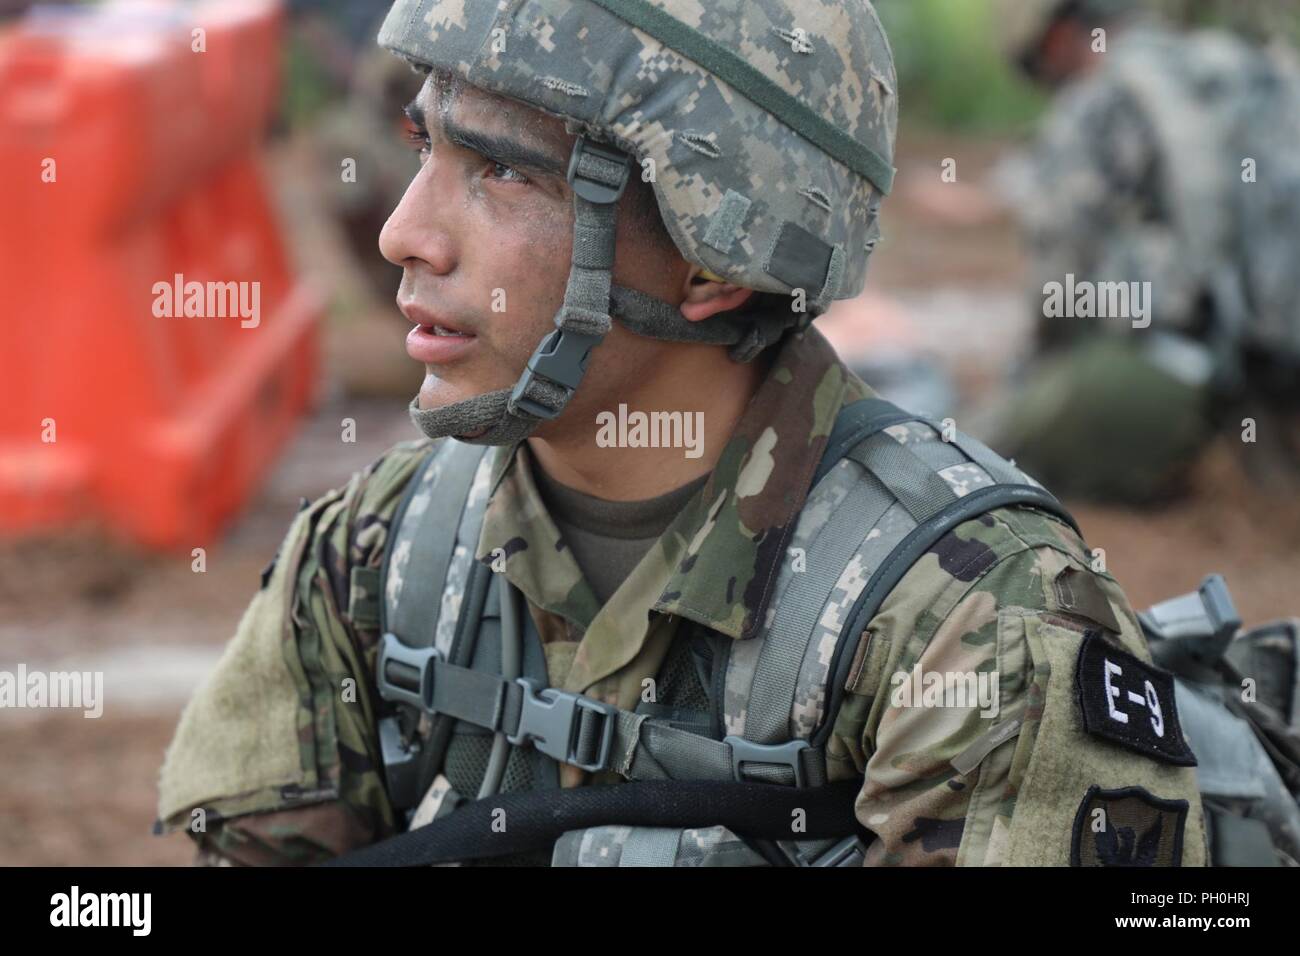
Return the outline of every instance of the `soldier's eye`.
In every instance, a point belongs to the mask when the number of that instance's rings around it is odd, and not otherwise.
[[[404,133],[403,138],[417,151],[422,155],[430,150],[431,144],[428,132],[409,124],[404,129]]]
[[[489,161],[487,168],[490,172],[491,178],[498,178],[504,181],[525,184],[530,183],[529,179],[517,170],[504,163],[493,161]]]

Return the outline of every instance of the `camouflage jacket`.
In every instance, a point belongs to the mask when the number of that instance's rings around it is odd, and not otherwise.
[[[828,750],[832,780],[866,776],[854,811],[873,835],[868,864],[1065,863],[1093,788],[1139,788],[1161,800],[1184,800],[1185,825],[1165,829],[1156,858],[1168,862],[1180,841],[1183,864],[1204,862],[1204,840],[1194,774],[1081,733],[1071,685],[1082,634],[1098,627],[1143,661],[1150,658],[1124,594],[1068,526],[1033,509],[1001,509],[960,525],[917,560],[861,635]],[[162,772],[160,816],[166,830],[188,829],[209,861],[264,864],[314,862],[398,831],[399,819],[387,799],[375,726],[382,708],[372,676],[379,636],[377,618],[348,611],[373,605],[374,594],[355,594],[356,570],[378,568],[398,499],[431,444],[422,440],[398,446],[345,486],[300,512],[217,669],[186,707]],[[841,406],[870,394],[815,329],[786,338],[707,481],[605,605],[598,605],[542,504],[526,464],[527,444],[496,449],[477,558],[504,557],[504,573],[522,592],[542,638],[550,684],[631,708],[645,678],[655,678],[679,634],[698,626],[743,642],[761,619],[777,563],[789,558],[772,545],[804,505],[807,482]],[[1020,732],[999,741],[978,708],[928,709],[898,699],[896,676],[916,669],[999,674],[999,721],[1015,720]],[[1165,819],[1139,813],[1134,824],[1158,836]],[[586,783],[578,769],[564,766],[563,786]],[[440,777],[430,798],[446,800],[448,783]]]
[[[1189,260],[1174,224],[1176,192],[1170,188],[1159,136],[1138,97],[1123,79],[1112,58],[1122,56],[1126,42],[1141,41],[1152,28],[1144,26],[1114,36],[1111,49],[1094,71],[1074,81],[1058,95],[1032,147],[1005,167],[1001,177],[1024,230],[1031,263],[1028,290],[1034,315],[1042,313],[1044,286],[1073,274],[1078,282],[1151,282],[1152,326],[1157,329],[1192,331],[1203,277],[1197,263]],[[1129,323],[1112,320],[1093,324],[1077,318],[1054,319],[1045,331],[1049,342],[1101,327],[1123,332]]]

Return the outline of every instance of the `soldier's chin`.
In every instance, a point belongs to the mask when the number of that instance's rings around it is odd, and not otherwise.
[[[460,401],[473,397],[474,391],[468,391],[432,374],[428,373],[424,379],[418,394],[418,405],[421,410],[433,410],[440,409]]]
[[[460,388],[433,374],[427,374],[418,394],[418,407],[422,410],[431,410],[438,409],[472,398],[481,392],[465,392]],[[490,429],[490,425],[477,430],[459,433],[453,437],[462,439],[472,439],[482,436]]]

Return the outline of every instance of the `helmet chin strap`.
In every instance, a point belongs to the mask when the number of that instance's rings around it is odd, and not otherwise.
[[[631,332],[668,341],[699,342],[731,346],[731,358],[747,363],[795,322],[790,315],[755,315],[742,320],[720,317],[704,322],[690,322],[673,303],[612,284],[618,202],[630,178],[631,156],[579,136],[573,147],[567,177],[574,193],[575,220],[572,262],[563,302],[555,317],[555,328],[542,339],[513,388],[497,390],[434,409],[420,409],[416,398],[410,405],[411,421],[429,438],[455,437],[469,444],[510,445],[528,436],[544,422],[559,417],[584,376],[592,349],[601,342],[611,327],[611,313]]]

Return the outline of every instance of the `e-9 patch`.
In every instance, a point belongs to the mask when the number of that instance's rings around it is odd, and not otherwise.
[[[1084,729],[1089,733],[1166,763],[1181,766],[1195,766],[1197,762],[1183,735],[1176,707],[1173,676],[1104,640],[1097,631],[1085,635],[1078,657],[1075,678]]]

